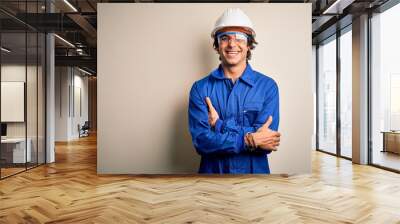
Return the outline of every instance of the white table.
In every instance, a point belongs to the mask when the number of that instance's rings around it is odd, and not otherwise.
[[[12,147],[13,153],[13,158],[12,162],[15,163],[20,163],[31,162],[31,145],[32,143],[30,138],[27,138],[27,149],[25,153],[25,138],[7,138],[5,139],[1,139],[2,148],[3,147]],[[27,160],[27,161],[24,160],[28,159]]]

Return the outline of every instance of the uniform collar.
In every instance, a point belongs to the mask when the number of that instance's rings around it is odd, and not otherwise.
[[[250,64],[247,63],[246,67],[243,73],[240,77],[239,79],[240,79],[251,86],[255,85],[254,84],[254,79],[255,77],[253,73],[253,69],[251,68]],[[215,78],[220,80],[227,79],[224,75],[224,72],[222,68],[222,65],[219,65],[219,67],[213,71],[212,70],[211,76]]]

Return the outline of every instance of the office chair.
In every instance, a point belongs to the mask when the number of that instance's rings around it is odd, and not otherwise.
[[[82,137],[87,137],[89,135],[88,132],[90,128],[89,121],[85,121],[84,125],[81,127],[79,127],[81,125],[78,125],[79,132],[79,138]]]

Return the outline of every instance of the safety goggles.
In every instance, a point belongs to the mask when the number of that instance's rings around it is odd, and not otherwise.
[[[217,36],[218,44],[225,43],[223,44],[228,44],[231,39],[235,41],[235,43],[239,44],[243,44],[247,43],[248,37],[248,35],[244,33],[240,32],[222,32],[224,33],[217,34]]]

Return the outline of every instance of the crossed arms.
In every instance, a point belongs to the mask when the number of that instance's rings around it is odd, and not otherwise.
[[[199,154],[204,155],[217,153],[221,154],[232,153],[239,153],[243,151],[254,151],[248,149],[254,149],[267,151],[268,153],[272,150],[277,150],[280,140],[280,134],[277,130],[279,121],[279,101],[277,88],[272,90],[270,95],[267,99],[252,126],[242,126],[231,120],[222,121],[209,98],[201,96],[196,82],[191,89],[189,103],[189,127],[194,146]],[[273,119],[273,117],[278,119]]]

